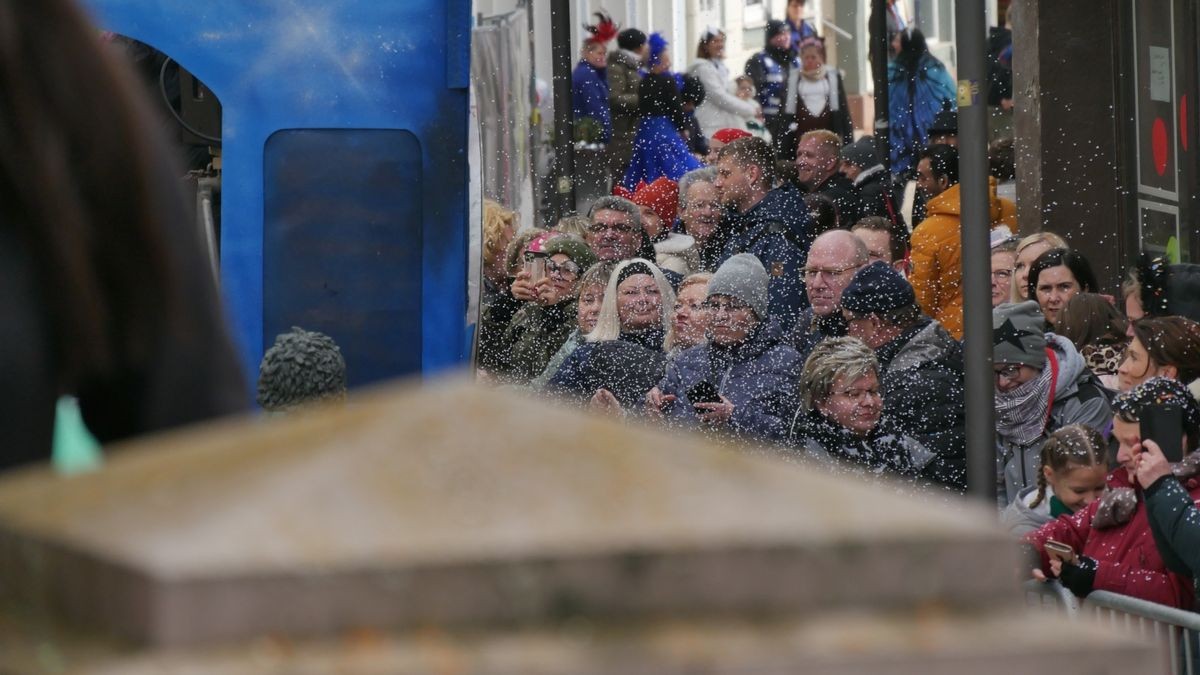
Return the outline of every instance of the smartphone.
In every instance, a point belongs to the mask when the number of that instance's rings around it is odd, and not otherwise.
[[[1076,553],[1070,545],[1051,539],[1047,539],[1044,544],[1044,548],[1049,556],[1067,562],[1071,562],[1076,560]]]
[[[524,270],[529,276],[529,282],[536,285],[541,279],[545,277],[545,258],[542,256],[535,256],[533,257],[527,257],[524,262]]]
[[[1139,435],[1142,440],[1153,440],[1162,451],[1168,462],[1175,463],[1182,460],[1183,426],[1183,420],[1182,409],[1177,405],[1165,403],[1145,405],[1139,415],[1140,431]]]
[[[687,390],[686,394],[688,399],[694,407],[697,403],[717,403],[721,402],[720,394],[717,388],[707,381],[702,381]]]

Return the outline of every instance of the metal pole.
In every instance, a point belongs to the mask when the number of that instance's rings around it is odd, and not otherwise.
[[[575,209],[574,160],[574,132],[571,90],[572,53],[571,48],[571,23],[570,0],[551,0],[552,70],[555,147],[555,173],[553,182],[555,211],[554,222]]]
[[[890,135],[887,67],[888,63],[887,0],[872,0],[868,26],[869,30],[869,51],[871,63],[874,92],[874,130],[877,158],[886,170],[890,170],[889,135]],[[885,185],[889,191],[892,181],[886,180]]]
[[[986,18],[983,1],[955,2],[958,63],[958,132],[960,172],[964,316],[966,438],[967,439],[968,495],[994,505],[996,497],[996,471],[990,287],[989,204],[987,146]]]

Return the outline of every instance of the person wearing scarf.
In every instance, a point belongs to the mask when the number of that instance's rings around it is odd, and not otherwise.
[[[745,73],[752,79],[757,99],[765,119],[766,126],[773,140],[773,148],[778,158],[791,159],[795,154],[788,155],[782,142],[787,133],[790,119],[783,109],[788,97],[787,88],[791,71],[800,69],[799,60],[792,48],[790,33],[786,22],[778,20],[768,20],[765,30],[765,48],[751,57],[745,64]]]
[[[1183,495],[1175,502],[1194,510],[1193,502],[1200,497],[1200,454],[1194,452],[1200,439],[1200,407],[1181,383],[1165,378],[1155,378],[1117,396],[1113,404],[1115,412],[1113,435],[1120,442],[1116,460],[1122,465],[1109,475],[1109,488],[1102,497],[1074,515],[1058,519],[1027,535],[1024,541],[1032,547],[1031,555],[1036,555],[1035,578],[1057,577],[1076,595],[1082,597],[1094,590],[1105,590],[1187,610],[1193,606],[1194,590],[1190,568],[1180,557],[1189,555],[1186,549],[1178,548],[1176,536],[1162,525],[1187,521],[1187,513],[1171,504],[1150,505],[1149,494],[1168,489]],[[1180,430],[1187,456],[1171,468],[1156,448],[1142,442],[1139,420],[1149,405],[1171,404],[1181,408],[1183,424]],[[1050,539],[1070,545],[1077,556],[1071,561],[1050,560],[1044,545]],[[1158,521],[1162,536],[1156,538],[1152,521]]]
[[[1036,484],[1042,447],[1052,431],[1071,424],[1081,424],[1102,432],[1111,420],[1111,409],[1102,388],[1073,344],[1061,337],[1044,331],[1044,317],[1036,302],[1027,301],[1019,304],[1001,304],[993,310],[993,351],[998,460],[1004,468],[998,478],[998,499],[1002,507],[1016,499],[1018,492]]]
[[[793,156],[797,140],[807,132],[819,129],[826,129],[838,134],[845,146],[853,142],[853,127],[842,77],[839,71],[826,65],[824,43],[818,38],[810,38],[799,44],[800,68],[791,70],[788,75],[787,97],[783,112],[790,119],[787,146],[791,151],[788,156]]]

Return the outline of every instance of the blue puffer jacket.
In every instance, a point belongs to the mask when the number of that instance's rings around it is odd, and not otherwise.
[[[613,128],[609,103],[609,89],[606,76],[606,69],[596,68],[584,61],[580,61],[572,72],[572,101],[575,119],[590,118],[594,119],[601,129],[601,142],[606,144],[611,141]]]
[[[720,227],[730,232],[719,264],[738,253],[751,253],[761,261],[769,276],[769,312],[773,320],[778,322],[786,334],[791,331],[800,313],[808,304],[803,285],[802,270],[815,235],[808,209],[799,190],[790,184],[769,191],[761,201],[744,213],[727,211]]]
[[[781,342],[778,326],[761,324],[740,345],[723,347],[707,343],[682,351],[668,366],[658,390],[677,398],[664,410],[668,422],[681,426],[698,426],[700,422],[685,392],[705,380],[717,387],[719,393],[735,405],[728,430],[737,435],[772,442],[784,441],[798,398],[797,391],[799,375],[803,364],[793,348]]]

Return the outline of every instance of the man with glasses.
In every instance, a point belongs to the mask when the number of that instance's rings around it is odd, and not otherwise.
[[[913,288],[902,275],[884,262],[876,261],[857,272],[841,296],[841,311],[848,325],[848,335],[859,339],[876,352],[885,411],[901,431],[917,440],[938,456],[922,470],[922,476],[961,491],[966,489],[966,481],[963,353],[961,345],[936,321],[924,315],[917,304]]]
[[[841,296],[856,272],[869,262],[869,251],[864,243],[851,232],[844,230],[831,230],[817,237],[813,243],[802,271],[802,277],[810,307],[802,313],[792,333],[791,342],[802,357],[806,358],[816,344],[827,338],[847,335],[847,325],[841,311]]]
[[[1099,383],[1089,370],[1083,358],[1071,342],[1052,333],[1044,333],[1045,319],[1036,302],[1028,301],[1018,304],[1003,304],[993,309],[993,351],[998,461],[1003,467],[998,488],[999,501],[1006,506],[1022,489],[1037,485],[1042,448],[1051,432],[1077,422],[1102,433],[1112,417],[1109,401]]]
[[[651,240],[642,228],[641,207],[629,200],[619,196],[605,196],[595,201],[590,210],[590,222],[585,238],[587,243],[600,262],[617,263],[634,258],[642,258],[654,264],[656,256]],[[679,273],[665,269],[661,270],[673,288],[677,288],[683,277]]]
[[[760,261],[750,254],[738,254],[726,261],[709,281],[706,304],[709,318],[708,341],[683,351],[669,364],[663,381],[647,395],[647,414],[683,426],[698,426],[758,440],[783,441],[795,403],[797,378],[803,364],[794,349],[781,342],[778,326],[769,322],[768,275]]]
[[[717,175],[713,184],[726,210],[721,227],[729,232],[721,263],[738,253],[750,253],[760,260],[769,275],[770,310],[773,320],[778,322],[786,333],[796,322],[805,305],[800,275],[813,237],[811,220],[801,194],[794,186],[786,185],[772,189],[775,177],[774,157],[769,146],[759,138],[743,138],[731,142],[721,150],[717,165]]]

